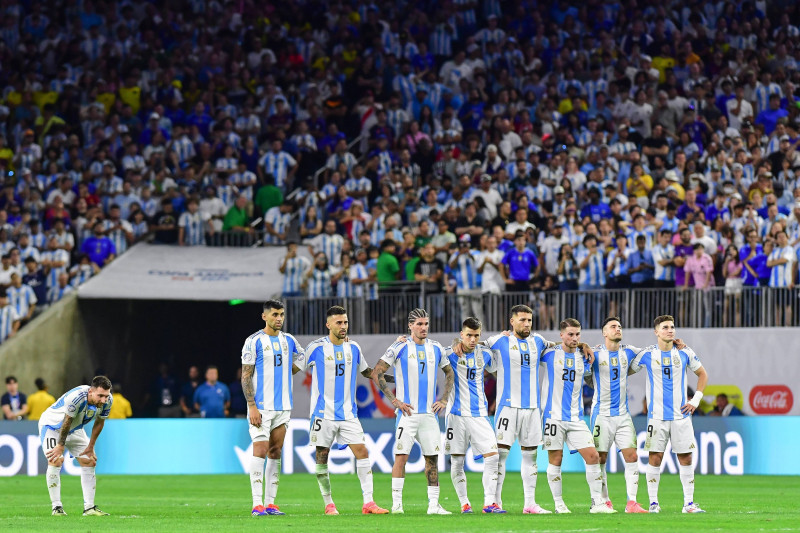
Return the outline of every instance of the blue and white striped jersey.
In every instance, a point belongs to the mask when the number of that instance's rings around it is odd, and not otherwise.
[[[333,296],[332,275],[330,268],[323,270],[314,267],[308,280],[308,298],[328,298]]]
[[[661,261],[675,258],[675,252],[674,248],[670,243],[666,247],[659,245],[654,246],[652,250],[652,254],[654,262],[654,279],[662,281],[675,281],[675,268],[673,265],[663,266],[658,263]]]
[[[687,388],[686,377],[686,368],[696,372],[702,365],[697,355],[688,346],[681,351],[674,347],[671,351],[663,352],[655,345],[647,348],[636,357],[630,366],[632,371],[636,372],[642,367],[647,370],[646,393],[648,408],[648,419],[668,421],[684,419],[685,415],[681,411],[681,407],[687,403],[686,392]]]
[[[445,355],[445,348],[439,343],[430,339],[426,339],[423,344],[417,344],[410,338],[405,342],[392,344],[380,359],[395,369],[394,374],[396,382],[396,396],[399,400],[412,406],[414,414],[432,413],[431,406],[436,400],[436,385],[437,369],[446,367],[449,363]]]
[[[64,286],[63,288],[57,285],[56,285],[49,288],[47,294],[47,303],[51,305],[59,301],[63,298],[68,294],[74,291],[73,287],[69,285]]]
[[[458,290],[465,291],[480,289],[481,285],[481,276],[478,272],[478,265],[481,255],[479,251],[475,250],[471,250],[466,254],[457,252],[456,265],[452,266],[448,263],[451,275],[455,278]]]
[[[28,313],[31,306],[37,304],[37,298],[32,288],[28,285],[23,284],[18,288],[12,286],[7,289],[6,292],[10,306],[13,307],[17,314],[20,318],[25,317]]]
[[[786,259],[788,262],[771,267],[769,282],[769,287],[791,287],[794,281],[794,274],[796,257],[794,248],[790,245],[783,248],[776,248],[769,254],[768,261]]]
[[[20,317],[13,306],[9,305],[0,308],[0,343],[4,342],[9,337],[13,330],[13,325]]]
[[[295,159],[286,152],[281,151],[277,153],[273,152],[266,153],[259,161],[259,165],[263,167],[265,172],[274,176],[276,185],[280,188],[284,188],[289,172],[297,163]]]
[[[292,335],[281,332],[276,336],[270,336],[261,329],[247,338],[242,349],[242,365],[255,365],[253,377],[255,394],[255,402],[258,410],[275,411],[291,410],[293,404],[292,367],[299,361],[298,367],[304,367],[304,350]]]
[[[581,353],[565,353],[561,345],[547,350],[542,356],[541,362],[544,372],[542,390],[547,392],[544,399],[543,420],[554,420],[574,422],[580,421],[583,412],[582,393],[582,386],[583,378],[587,375],[591,375],[591,367],[586,365]]]
[[[539,398],[539,365],[541,358],[547,347],[547,342],[541,335],[534,333],[525,339],[520,339],[514,335],[507,336],[502,334],[496,335],[487,340],[487,345],[492,351],[497,371],[497,414],[504,407],[509,407],[527,409],[535,409],[540,407]]]
[[[359,345],[353,341],[346,342],[340,345],[333,344],[327,336],[310,343],[305,350],[307,365],[312,374],[310,417],[339,421],[357,418],[356,393],[356,380],[358,375],[369,367]]]
[[[113,401],[113,395],[110,395],[106,403],[101,407],[88,405],[88,392],[91,386],[83,385],[74,388],[62,395],[54,404],[47,408],[40,418],[39,426],[57,430],[61,429],[65,416],[69,415],[72,419],[69,433],[71,434],[87,425],[98,417],[102,419],[108,418]]]
[[[603,263],[603,255],[601,251],[597,250],[589,259],[588,264],[583,268],[579,268],[579,284],[587,286],[591,288],[600,288],[604,287],[606,282],[605,277],[605,271]],[[575,254],[576,262],[580,265],[586,257],[590,255],[586,248],[581,247]]]
[[[315,255],[320,252],[324,252],[330,265],[339,265],[341,262],[341,257],[343,246],[343,236],[336,234],[331,235],[324,233],[318,235],[309,241]]]
[[[274,206],[265,213],[264,217],[265,231],[267,224],[270,224],[273,230],[280,234],[287,232],[291,219],[291,213],[282,213],[279,206]],[[268,244],[279,245],[285,242],[277,236],[265,232],[265,242]]]
[[[201,246],[205,245],[205,233],[206,221],[200,211],[193,213],[186,211],[180,215],[178,222],[179,227],[184,229],[184,243],[189,246]]]
[[[77,264],[70,268],[69,272],[70,274],[70,285],[75,288],[78,287],[90,279],[95,274],[91,264]]]
[[[629,368],[637,353],[641,352],[640,348],[624,345],[617,351],[610,351],[604,346],[596,347],[594,351],[595,360],[591,367],[594,390],[591,413],[593,421],[597,416],[616,416],[630,414],[628,403],[627,388],[627,379]]]
[[[102,221],[102,228],[109,232],[105,235],[114,243],[117,257],[122,254],[128,249],[128,242],[126,236],[126,232],[132,233],[132,225],[126,220],[113,221],[109,219]],[[122,228],[110,231],[110,230],[119,224]]]
[[[297,295],[302,292],[302,287],[303,275],[311,266],[310,261],[304,257],[297,256],[286,260],[285,271],[283,274],[283,282],[282,293],[284,296],[289,295]]]
[[[491,372],[496,372],[491,350],[479,344],[473,352],[465,354],[460,357],[450,348],[446,348],[446,359],[455,373],[455,381],[447,402],[447,414],[469,417],[488,417],[488,405],[484,390],[484,370]]]

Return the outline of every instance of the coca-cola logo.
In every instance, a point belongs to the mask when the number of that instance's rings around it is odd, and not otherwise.
[[[750,405],[754,413],[764,415],[785,414],[789,412],[793,405],[793,396],[791,390],[787,387],[783,385],[760,385],[753,388],[750,392],[749,399]]]

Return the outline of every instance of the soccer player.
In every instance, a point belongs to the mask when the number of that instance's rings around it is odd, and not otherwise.
[[[62,506],[60,473],[64,460],[65,449],[81,464],[81,483],[84,501],[84,516],[108,516],[94,504],[96,484],[95,467],[97,463],[97,457],[94,451],[95,444],[109,415],[113,399],[111,392],[112,384],[106,376],[95,376],[90,384],[75,387],[63,395],[43,413],[39,421],[39,432],[42,449],[48,462],[46,479],[51,501],[53,516],[67,516]],[[90,439],[82,428],[94,420]]]
[[[454,387],[448,396],[447,409],[447,426],[445,452],[451,455],[451,478],[462,507],[461,513],[473,513],[468,497],[466,476],[464,470],[465,455],[470,442],[476,453],[484,457],[484,470],[482,479],[484,491],[484,502],[483,513],[506,513],[494,501],[496,493],[499,461],[496,438],[488,417],[488,405],[484,391],[484,370],[496,372],[491,351],[478,343],[482,327],[481,323],[472,316],[463,321],[459,341],[463,355],[459,355],[451,348],[447,350],[447,359],[456,376]]]
[[[609,450],[613,442],[621,450],[625,463],[625,477],[627,496],[626,513],[647,513],[636,500],[639,478],[636,433],[629,410],[627,397],[627,377],[634,359],[641,349],[622,344],[622,327],[619,317],[609,317],[604,321],[602,329],[604,344],[595,350],[595,359],[591,367],[591,378],[586,378],[593,383],[594,389],[591,412],[591,428],[593,428],[594,445],[599,454],[602,481],[601,494],[606,506],[614,509],[608,496],[606,465]]]
[[[436,415],[445,409],[447,399],[454,384],[455,375],[445,355],[445,349],[437,342],[428,338],[429,326],[429,315],[425,309],[415,308],[408,314],[408,326],[411,333],[411,339],[402,338],[390,346],[375,367],[379,388],[397,410],[397,428],[395,448],[395,460],[392,472],[392,514],[403,514],[402,495],[405,478],[405,467],[415,439],[419,444],[425,461],[425,471],[428,483],[428,514],[450,515],[439,503],[438,458],[440,447],[440,430]],[[436,368],[441,368],[447,378],[441,400],[436,401]],[[384,375],[391,366],[395,367],[396,397],[389,388]]]
[[[293,336],[282,332],[285,315],[284,303],[277,300],[269,300],[264,303],[261,317],[265,322],[265,327],[248,337],[242,349],[242,388],[248,407],[249,429],[253,446],[253,454],[250,465],[250,479],[253,502],[252,516],[284,515],[274,503],[279,485],[282,448],[292,408],[292,375],[298,372],[303,365],[304,351]],[[266,477],[264,474],[266,461]]]
[[[329,450],[334,440],[340,444],[349,446],[356,459],[356,471],[361,484],[363,496],[362,514],[388,514],[389,510],[379,507],[373,500],[373,479],[362,427],[358,419],[355,398],[357,372],[370,380],[374,370],[368,366],[360,345],[347,339],[348,325],[347,311],[338,305],[328,308],[326,324],[330,334],[311,343],[306,349],[307,362],[301,370],[308,366],[312,372],[311,401],[311,424],[310,441],[316,448],[316,476],[325,505],[325,515],[339,515],[338,511],[332,499],[328,463]],[[394,382],[392,376],[383,376],[387,381]]]
[[[562,498],[562,480],[561,467],[563,456],[563,448],[565,440],[571,449],[576,449],[582,456],[586,464],[586,478],[589,486],[592,503],[589,513],[596,514],[607,514],[616,512],[605,505],[601,495],[602,480],[599,462],[599,455],[594,446],[592,435],[582,417],[582,382],[584,377],[591,374],[591,366],[584,363],[583,357],[576,352],[580,341],[581,323],[572,317],[560,321],[560,334],[563,344],[547,350],[542,356],[541,364],[545,372],[542,387],[547,393],[543,412],[544,428],[544,449],[548,450],[549,464],[547,470],[548,480],[555,504],[555,513],[570,513]]]
[[[697,355],[688,347],[680,349],[674,344],[675,334],[674,318],[669,315],[655,317],[654,324],[657,345],[649,347],[638,355],[630,366],[634,373],[642,367],[647,370],[646,394],[648,413],[647,439],[645,449],[649,450],[649,463],[646,476],[650,503],[649,513],[659,513],[658,491],[661,464],[668,441],[678,458],[680,478],[683,487],[684,499],[683,513],[705,513],[694,501],[694,474],[691,451],[694,447],[694,434],[691,415],[698,408],[708,381],[708,376]],[[687,368],[699,376],[696,391],[691,400],[686,400],[686,372]]]

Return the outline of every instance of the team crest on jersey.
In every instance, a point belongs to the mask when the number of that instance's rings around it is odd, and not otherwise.
[[[449,452],[451,448],[450,443],[446,443],[445,447],[445,451],[448,452]]]
[[[566,361],[566,365],[568,368],[572,368],[574,365],[574,360],[570,359],[567,359]]]
[[[396,448],[398,451],[402,451],[403,448],[401,443],[398,442],[396,446]]]
[[[677,368],[678,367],[680,367],[681,363],[680,358],[676,356],[672,358],[672,365]]]
[[[340,361],[342,361],[344,357],[342,352],[337,352],[336,355],[336,359]]]
[[[628,364],[627,359],[625,359],[623,358],[620,363],[623,368],[627,367]]]
[[[352,355],[347,354],[346,360],[348,364],[352,363]]]
[[[618,358],[616,357],[612,357],[611,360],[611,365],[616,366],[618,365]]]
[[[280,343],[276,341],[274,342],[273,343],[273,349],[276,351],[280,351]]]
[[[671,362],[671,357],[667,356],[668,357],[663,357],[663,358],[662,362],[663,366],[670,366]]]
[[[310,442],[315,442],[317,441],[317,437],[316,435],[312,435],[310,440],[312,441]]]
[[[551,441],[549,440],[547,440],[545,444],[545,446],[549,447],[550,445],[551,447]]]
[[[499,439],[503,439],[503,435],[505,435],[501,432],[500,431],[497,435],[498,440]]]
[[[471,368],[476,366],[475,361],[474,359],[468,359],[467,362],[467,366]]]
[[[423,360],[422,361],[426,360],[426,353],[424,352],[418,352],[417,356],[419,360]]]

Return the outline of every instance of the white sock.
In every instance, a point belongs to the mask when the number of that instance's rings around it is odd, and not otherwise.
[[[393,506],[402,506],[402,495],[404,483],[404,478],[396,478],[392,477],[392,500]]]
[[[250,462],[250,478],[253,507],[263,506],[264,483],[263,483],[265,459],[257,456],[252,456]]]
[[[685,466],[683,465],[679,465],[679,473],[684,495],[684,505],[686,505],[693,502],[694,486],[694,468],[690,465]]]
[[[547,473],[548,481],[553,498],[555,503],[563,503],[562,490],[562,484],[561,467],[550,464],[548,464]]]
[[[320,491],[326,506],[333,503],[331,492],[331,486],[328,468],[328,464],[316,464],[315,471]]]
[[[358,459],[356,462],[356,469],[361,485],[363,497],[363,503],[366,504],[373,501],[373,478],[369,459]]]
[[[265,506],[273,504],[276,498],[279,485],[279,481],[281,468],[281,459],[268,459],[266,464],[265,485]]]
[[[493,504],[496,496],[498,471],[499,459],[499,455],[493,455],[489,457],[484,457],[484,469],[482,478],[482,482],[484,490],[484,507],[488,506]]]
[[[660,466],[647,465],[646,473],[647,487],[650,503],[658,503],[658,488],[660,480]]]
[[[494,501],[496,504],[502,508],[502,492],[506,471],[506,461],[510,450],[503,448],[498,448],[498,453],[499,459],[498,468],[496,490]]]
[[[81,467],[81,483],[84,501],[84,510],[89,509],[95,506],[96,477],[95,472],[95,467]]]
[[[46,473],[46,480],[51,501],[52,508],[62,506],[61,495],[61,491],[60,474],[61,468],[56,466],[48,465]]]
[[[466,505],[470,504],[467,493],[467,482],[464,470],[465,456],[451,456],[451,477],[453,485],[462,507]]]
[[[609,496],[607,482],[607,478],[606,463],[600,463],[601,483],[601,497],[604,502],[609,501]]]
[[[639,468],[638,462],[630,463],[625,462],[625,476],[627,496],[628,501],[636,501],[637,497],[639,478]]]
[[[602,476],[599,464],[586,464],[586,477],[590,492],[590,496],[594,505],[595,504],[604,503],[601,493],[602,489]]]
[[[427,489],[428,499],[429,503],[429,507],[433,507],[438,506],[439,502],[440,488],[439,486],[428,486]]]
[[[538,474],[538,468],[536,462],[537,454],[537,450],[522,450],[521,473],[524,496],[524,509],[536,506],[535,496],[535,492]]]

